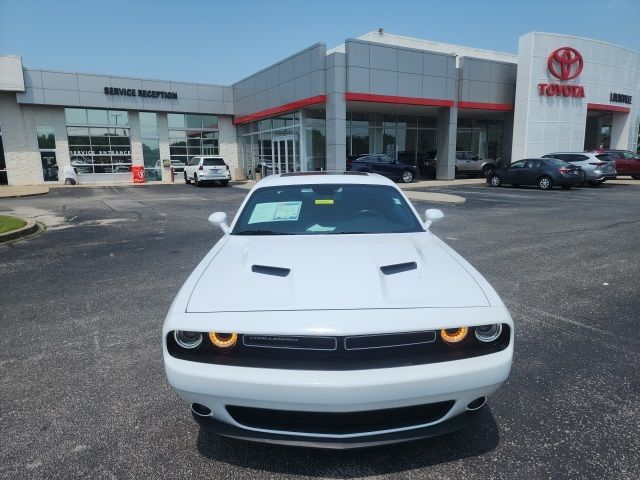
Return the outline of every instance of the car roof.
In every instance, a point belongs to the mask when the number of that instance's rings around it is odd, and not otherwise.
[[[572,152],[563,151],[559,152],[553,152],[545,155],[562,154],[573,154],[590,155],[588,154],[594,155],[598,153],[596,152]]]
[[[310,172],[290,173],[270,175],[261,180],[256,186],[258,188],[274,186],[287,185],[322,184],[358,184],[381,185],[395,185],[392,181],[380,175],[361,172],[326,171],[322,172]]]

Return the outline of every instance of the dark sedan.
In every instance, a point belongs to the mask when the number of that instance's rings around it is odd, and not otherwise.
[[[347,170],[375,173],[382,175],[395,181],[399,180],[405,183],[411,183],[418,175],[418,170],[416,166],[395,160],[390,155],[380,154],[371,154],[358,157],[351,162],[351,168]]]
[[[543,190],[548,190],[555,186],[560,186],[565,189],[581,185],[585,179],[581,168],[564,161],[552,158],[534,158],[516,161],[510,165],[498,168],[488,177],[487,182],[491,187],[498,187],[504,184],[508,184],[516,186],[523,185],[534,185]]]

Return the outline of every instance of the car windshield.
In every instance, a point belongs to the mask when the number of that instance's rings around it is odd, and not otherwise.
[[[224,160],[222,159],[203,159],[203,165],[206,166],[221,166],[225,165]]]
[[[422,225],[399,191],[391,186],[354,184],[316,184],[312,185],[289,185],[260,188],[253,193],[240,214],[232,233],[236,235],[302,235],[333,234],[370,234],[415,232],[424,231]]]

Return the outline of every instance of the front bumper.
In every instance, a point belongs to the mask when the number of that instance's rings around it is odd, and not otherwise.
[[[314,437],[298,435],[282,434],[264,431],[253,431],[223,422],[211,417],[203,417],[192,412],[193,419],[203,428],[215,434],[240,440],[300,447],[306,447],[345,450],[407,442],[447,434],[464,428],[477,419],[485,409],[483,408],[478,410],[468,411],[444,421],[430,426],[382,434],[378,434],[339,439],[323,437]]]
[[[212,411],[210,417],[198,417],[198,422],[226,436],[272,442],[292,444],[335,448],[339,444],[349,448],[409,440],[444,433],[463,426],[467,417],[467,405],[475,399],[491,395],[509,376],[512,358],[512,342],[507,349],[490,355],[454,361],[395,368],[340,371],[283,370],[239,367],[199,363],[177,359],[165,352],[165,367],[168,380],[179,396],[189,404],[196,403],[206,406]],[[226,409],[227,405],[301,412],[363,412],[374,410],[390,409],[452,400],[453,405],[441,418],[426,424],[419,419],[411,426],[393,429],[341,434],[332,434],[256,428],[238,423]]]

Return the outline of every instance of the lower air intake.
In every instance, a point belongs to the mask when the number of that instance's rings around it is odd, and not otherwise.
[[[332,412],[315,412],[263,409],[228,405],[226,409],[236,422],[247,427],[269,430],[314,434],[326,434],[341,435],[373,432],[415,426],[434,422],[444,417],[453,405],[455,401],[444,401],[435,403],[389,409],[340,413]]]

